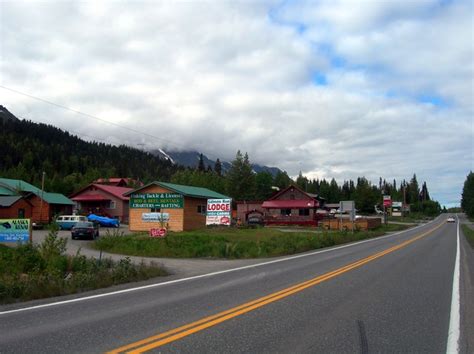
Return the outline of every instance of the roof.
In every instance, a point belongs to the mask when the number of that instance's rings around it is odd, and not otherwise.
[[[16,191],[22,191],[31,192],[37,194],[41,193],[41,189],[38,188],[26,182],[21,180],[15,179],[0,178],[0,187],[5,187],[10,190],[15,192]]]
[[[50,204],[54,204],[73,205],[74,203],[64,195],[59,193],[53,193],[42,191],[38,188],[22,180],[12,179],[0,178],[0,187],[9,190],[15,194],[18,192],[28,192],[33,193],[39,197],[43,196],[43,200]]]
[[[12,196],[16,194],[15,192],[8,188],[4,187],[0,185],[0,195]]]
[[[271,208],[278,209],[296,209],[313,208],[318,207],[319,203],[317,201],[308,199],[306,200],[270,200],[263,202],[262,207],[264,208],[273,209]]]
[[[93,183],[72,194],[71,199],[78,201],[82,200],[99,201],[98,199],[77,199],[88,196],[89,197],[95,194],[88,194],[80,195],[84,192],[88,191],[92,187],[101,190],[114,197],[124,201],[128,201],[130,197],[123,195],[134,190],[131,188],[125,187],[121,187],[110,185],[106,185],[95,183]],[[105,199],[99,199],[102,200],[111,200],[103,197]],[[96,197],[91,197],[94,198]]]
[[[0,196],[0,207],[9,207],[16,203],[18,200],[22,199],[22,196]]]
[[[107,201],[111,199],[109,198],[107,198],[102,195],[94,194],[86,194],[84,195],[80,195],[76,197],[70,198],[74,201]]]
[[[74,202],[62,194],[58,193],[43,192],[43,200],[50,204],[74,205]],[[41,196],[41,195],[42,194],[38,195]]]
[[[204,198],[228,199],[229,197],[219,193],[206,188],[190,186],[176,184],[163,182],[154,181],[154,182],[148,184],[144,186],[127,193],[125,194],[128,195],[138,192],[152,185],[156,185],[187,197]]]

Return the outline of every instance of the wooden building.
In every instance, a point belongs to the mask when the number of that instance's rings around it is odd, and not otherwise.
[[[33,206],[27,199],[20,195],[21,196],[15,195],[17,196],[0,196],[0,219],[32,218]]]
[[[93,213],[94,214],[118,219],[122,223],[128,223],[129,219],[129,197],[124,195],[125,194],[133,190],[132,188],[120,187],[121,186],[108,185],[93,183],[70,196],[70,199],[74,201],[79,214],[86,215]]]
[[[323,205],[323,200],[315,195],[310,194],[305,192],[296,186],[290,186],[273,195],[269,200],[263,202],[262,207],[265,211],[264,218],[265,225],[277,224],[280,225],[310,225],[317,226],[322,217],[317,211]]]
[[[240,222],[245,223],[248,221],[249,216],[256,214],[259,215],[263,216],[265,214],[265,210],[262,207],[262,205],[263,201],[238,201],[236,202],[237,210],[237,218]]]
[[[207,199],[225,199],[229,197],[205,188],[195,187],[155,181],[125,194],[130,197],[129,208],[129,227],[131,231],[148,231],[152,229],[165,227],[171,231],[182,231],[196,229],[205,227],[206,223],[206,215]]]
[[[0,196],[15,196],[20,197],[31,205],[30,217],[32,222],[47,223],[51,222],[55,216],[63,214],[71,214],[74,203],[63,194],[46,192],[24,181],[12,179],[0,178]],[[25,214],[25,218],[27,218],[29,207],[24,203],[22,208],[18,206],[20,202],[19,200],[9,207],[3,207],[2,213],[15,214],[23,213],[22,209],[24,209]]]

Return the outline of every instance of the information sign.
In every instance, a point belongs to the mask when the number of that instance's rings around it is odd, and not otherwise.
[[[149,209],[153,208],[166,209],[179,209],[183,208],[184,202],[183,195],[175,193],[145,193],[143,194],[132,194],[130,198],[130,208],[145,208]]]
[[[25,242],[29,241],[31,232],[31,226],[30,219],[0,219],[0,242]]]
[[[231,199],[208,199],[207,203],[206,216],[206,225],[226,225],[230,226],[231,223],[232,213]]]

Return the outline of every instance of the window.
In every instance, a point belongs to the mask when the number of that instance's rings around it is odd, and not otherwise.
[[[206,215],[206,205],[198,205],[197,208],[197,213],[204,215]]]
[[[161,208],[151,208],[151,212],[161,212]]]
[[[309,216],[310,214],[310,210],[308,209],[299,209],[299,216]]]
[[[18,218],[25,218],[25,209],[18,209]]]
[[[107,209],[116,209],[116,202],[112,200],[110,201],[109,201],[107,205]]]
[[[280,215],[290,216],[291,214],[291,209],[281,209],[280,213],[282,214]]]

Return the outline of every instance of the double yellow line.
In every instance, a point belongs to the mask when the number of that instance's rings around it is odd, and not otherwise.
[[[354,269],[402,248],[428,235],[443,225],[442,223],[434,228],[402,243],[342,267],[309,280],[268,295],[243,304],[225,311],[209,316],[188,324],[141,340],[115,349],[107,353],[116,354],[126,352],[133,354],[142,353],[159,347],[221,323],[228,320],[259,308],[294,294],[302,291],[307,288],[311,287]]]

